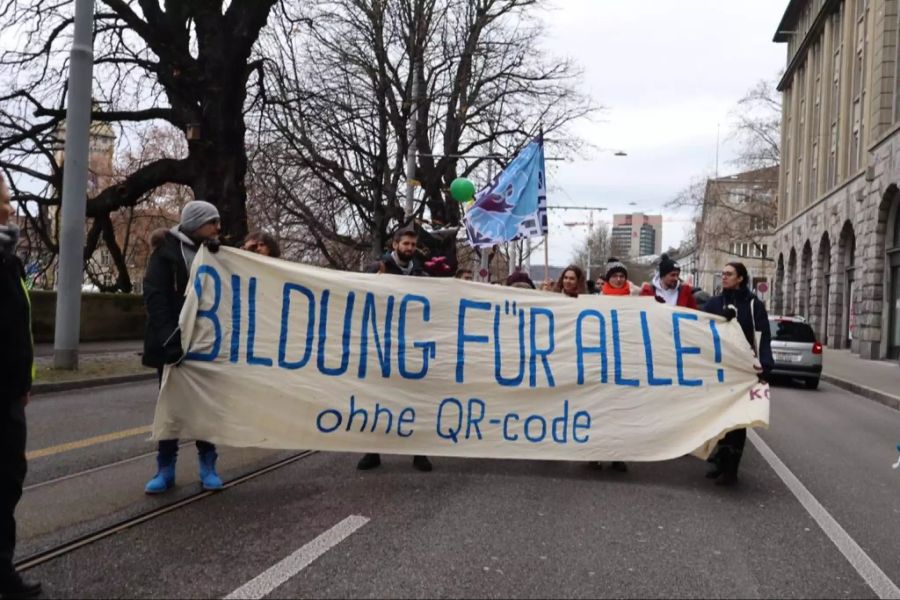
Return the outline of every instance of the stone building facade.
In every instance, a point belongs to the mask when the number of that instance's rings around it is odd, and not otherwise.
[[[787,67],[778,88],[783,94],[782,157],[779,175],[778,223],[774,235],[776,273],[772,305],[774,313],[806,315],[822,342],[834,348],[850,348],[865,359],[900,358],[900,111],[898,25],[898,0],[790,0],[773,40],[787,44]]]
[[[775,225],[776,195],[778,184],[778,167],[768,167],[707,180],[704,191],[700,220],[697,227],[696,248],[695,285],[711,293],[718,293],[721,289],[721,270],[727,262],[740,261],[747,267],[751,277],[751,285],[761,300],[767,301],[772,278],[776,275],[772,254],[772,231]]]

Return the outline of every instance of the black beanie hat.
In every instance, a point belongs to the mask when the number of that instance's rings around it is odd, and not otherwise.
[[[659,269],[659,273],[660,277],[663,277],[669,273],[673,271],[681,271],[681,267],[673,260],[666,254],[662,254],[660,258]]]
[[[628,274],[627,269],[623,263],[618,259],[614,257],[610,257],[607,262],[606,269],[606,273],[604,279],[608,281],[612,275],[618,272],[623,273],[627,278]]]

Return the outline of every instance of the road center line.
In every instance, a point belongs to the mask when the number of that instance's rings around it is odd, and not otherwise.
[[[348,537],[364,525],[369,522],[368,518],[355,515],[351,515],[300,548],[256,577],[226,596],[225,600],[254,600],[261,599],[292,578],[322,555]]]
[[[900,599],[900,589],[878,566],[816,499],[811,493],[777,456],[758,434],[749,429],[748,436],[751,442],[834,544],[880,599]]]
[[[153,427],[149,425],[93,437],[33,451],[26,453],[26,459],[31,460],[59,454],[108,442],[144,434],[150,433]]]

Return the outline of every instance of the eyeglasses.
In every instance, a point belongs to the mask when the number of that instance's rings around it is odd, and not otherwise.
[[[737,275],[738,274],[734,271],[724,271],[720,274],[724,277],[732,277]]]

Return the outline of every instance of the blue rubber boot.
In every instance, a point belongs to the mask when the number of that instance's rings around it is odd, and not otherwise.
[[[176,457],[164,457],[157,455],[158,470],[155,476],[145,485],[145,494],[160,494],[165,492],[174,486],[175,480],[175,467]]]
[[[217,452],[213,451],[208,451],[203,453],[199,454],[199,474],[203,489],[208,490],[222,490],[223,484],[216,471]]]

